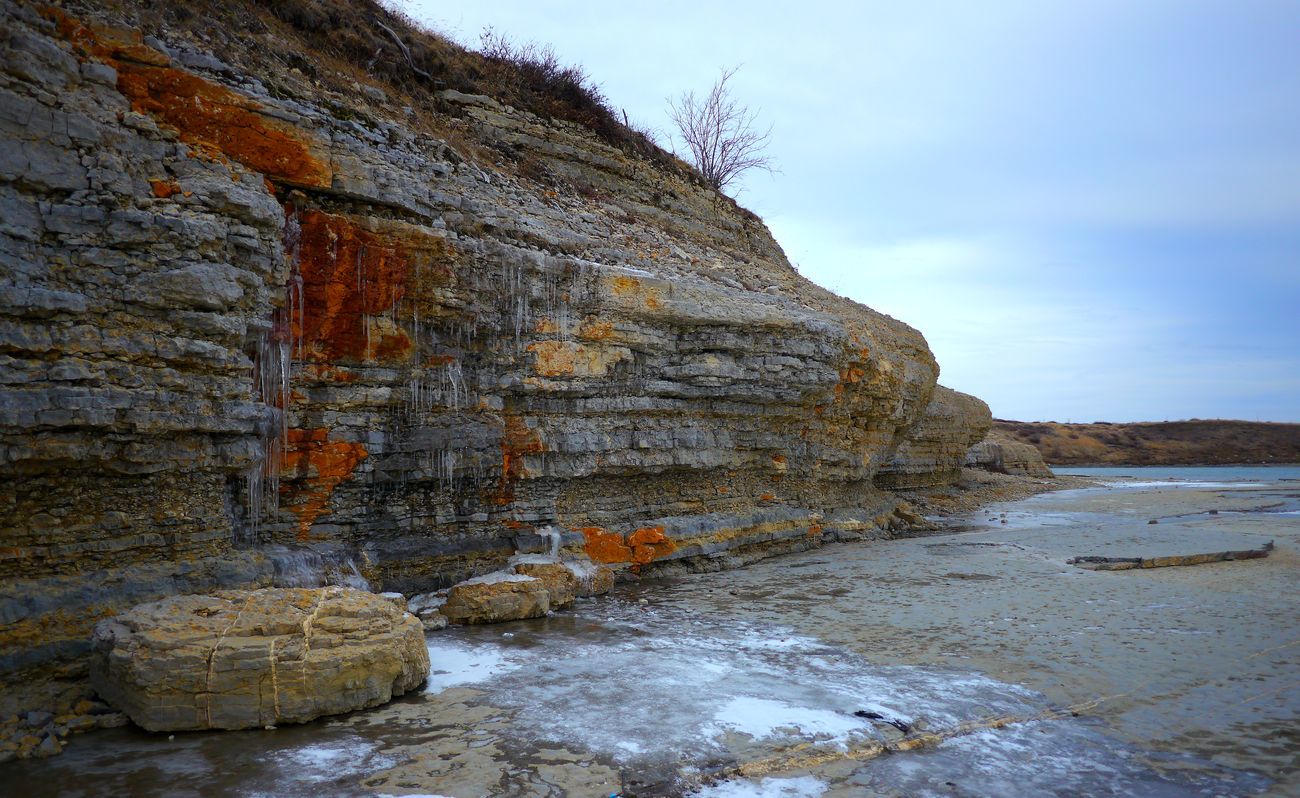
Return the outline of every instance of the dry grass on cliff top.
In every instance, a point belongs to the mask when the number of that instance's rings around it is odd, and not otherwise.
[[[437,105],[436,92],[449,89],[469,94],[481,94],[545,118],[568,121],[587,128],[607,142],[698,182],[701,178],[685,163],[657,146],[646,134],[626,125],[581,66],[564,64],[548,46],[515,43],[499,35],[485,34],[483,52],[474,52],[423,26],[395,8],[373,0],[121,0],[107,4],[124,11],[138,10],[140,27],[185,28],[197,33],[220,31],[238,37],[258,36],[274,29],[302,41],[303,49],[270,54],[312,79],[326,79],[323,57],[350,65],[357,72],[388,87],[415,104]]]
[[[1164,465],[1274,463],[1300,463],[1300,424],[1217,420],[1198,420],[1124,424],[1101,422],[1089,424],[1064,424],[1053,422],[1026,422],[995,420],[994,431],[1038,447],[1045,460],[1051,465]]]

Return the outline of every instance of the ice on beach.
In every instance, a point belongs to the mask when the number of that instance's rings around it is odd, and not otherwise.
[[[374,743],[357,736],[350,736],[343,739],[269,751],[260,758],[271,763],[282,781],[315,784],[335,781],[341,777],[367,773],[391,766],[396,762],[395,758],[378,753]]]
[[[789,729],[843,746],[852,732],[868,732],[871,727],[868,721],[846,713],[793,705],[783,701],[744,696],[737,696],[722,706],[714,715],[716,734],[724,729],[731,729],[758,739],[773,737],[782,729]]]
[[[736,733],[750,736],[759,747],[786,744],[792,739],[841,748],[855,736],[876,737],[882,722],[853,715],[861,709],[908,723],[923,716],[937,727],[997,714],[1033,711],[1044,704],[1034,692],[975,673],[904,666],[875,666],[856,654],[782,627],[692,614],[673,609],[609,602],[602,607],[602,618],[586,617],[580,629],[564,627],[533,633],[521,628],[508,640],[476,629],[454,630],[462,638],[442,638],[430,647],[434,670],[447,670],[435,684],[474,684],[488,703],[513,712],[509,734],[523,741],[545,739],[601,754],[629,767],[653,767],[676,761],[683,750],[724,754]]]
[[[506,656],[505,650],[492,644],[472,644],[439,636],[428,642],[431,670],[426,685],[426,693],[438,693],[452,687],[484,682],[521,666],[519,659]]]
[[[792,778],[765,778],[760,781],[736,780],[724,781],[712,786],[702,788],[689,794],[691,798],[817,798],[825,793],[827,789],[826,783],[812,776],[803,776]]]

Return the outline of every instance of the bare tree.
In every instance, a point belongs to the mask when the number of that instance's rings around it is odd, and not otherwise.
[[[756,112],[739,104],[731,95],[727,84],[739,67],[723,71],[706,97],[698,100],[692,91],[670,102],[669,114],[690,151],[693,164],[709,184],[720,191],[724,189],[743,173],[751,169],[773,171],[769,157],[763,153],[770,140],[771,126],[762,131],[755,128]]]

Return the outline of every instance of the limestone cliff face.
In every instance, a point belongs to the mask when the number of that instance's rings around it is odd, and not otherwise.
[[[1055,476],[1037,448],[1030,444],[1016,441],[996,430],[984,439],[972,446],[965,456],[966,465],[998,473],[1036,477],[1051,477]]]
[[[935,385],[938,368],[919,332],[799,278],[761,221],[683,175],[606,143],[581,126],[539,118],[482,96],[443,90],[429,107],[410,108],[392,87],[368,82],[361,70],[323,58],[313,79],[272,56],[303,49],[291,30],[266,21],[261,37],[160,31],[146,39],[124,18],[2,1],[0,44],[0,391],[0,670],[10,682],[79,681],[91,623],[131,603],[171,593],[271,582],[266,544],[305,544],[347,554],[377,588],[427,591],[491,569],[554,531],[599,562],[638,570],[677,560],[750,557],[830,539],[878,535],[894,500],[878,488],[950,477],[949,449],[984,434],[987,407]]]
[[[957,482],[970,447],[983,439],[993,423],[990,409],[982,400],[938,385],[919,422],[899,446],[893,456],[875,475],[875,485],[892,490],[930,487]]]

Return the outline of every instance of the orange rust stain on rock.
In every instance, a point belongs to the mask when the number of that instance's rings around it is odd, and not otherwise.
[[[178,184],[173,181],[158,179],[150,179],[151,192],[157,198],[166,199],[180,192],[181,190]]]
[[[342,482],[351,477],[359,463],[369,455],[360,443],[328,440],[328,428],[300,429],[291,427],[288,431],[286,447],[281,460],[282,484],[282,498],[286,500],[287,508],[298,516],[298,540],[308,540],[313,523],[325,512],[334,489]]]
[[[760,500],[766,502],[771,502],[776,500],[776,496],[774,494],[766,493],[760,496]]]
[[[329,166],[312,155],[310,142],[302,132],[285,123],[259,114],[260,104],[225,87],[180,69],[109,59],[118,72],[118,88],[131,102],[135,111],[148,114],[177,130],[182,141],[198,147],[214,150],[274,180],[300,186],[327,187],[332,183]]]
[[[319,361],[401,361],[412,352],[412,341],[400,328],[376,332],[368,316],[386,314],[405,297],[408,256],[398,242],[360,228],[346,217],[310,209],[300,214],[299,268],[303,281],[303,304],[294,320],[294,335],[302,344],[306,358]]]
[[[312,379],[342,383],[351,383],[360,379],[357,373],[346,368],[320,363],[309,363],[304,365],[303,370],[305,375]]]
[[[637,528],[627,539],[628,546],[632,548],[632,561],[638,565],[646,564],[656,559],[662,558],[675,551],[675,545],[665,535],[665,530],[663,526]]]
[[[327,187],[331,185],[330,167],[312,154],[313,138],[289,123],[260,114],[262,105],[246,96],[187,71],[171,67],[168,56],[143,44],[139,31],[87,27],[57,8],[46,8],[44,14],[55,21],[61,35],[93,57],[116,69],[118,90],[129,99],[135,112],[145,113],[176,129],[182,141],[198,149],[220,154],[278,181],[302,186]]]
[[[584,550],[594,562],[610,564],[632,562],[634,554],[633,549],[625,543],[622,535],[600,527],[587,527],[578,529],[585,537]]]
[[[516,414],[509,414],[504,417],[504,427],[501,444],[502,452],[502,471],[500,485],[495,499],[497,504],[509,505],[514,500],[514,486],[518,481],[528,475],[524,462],[526,456],[544,452],[544,445],[538,433],[528,426],[524,418]]]

